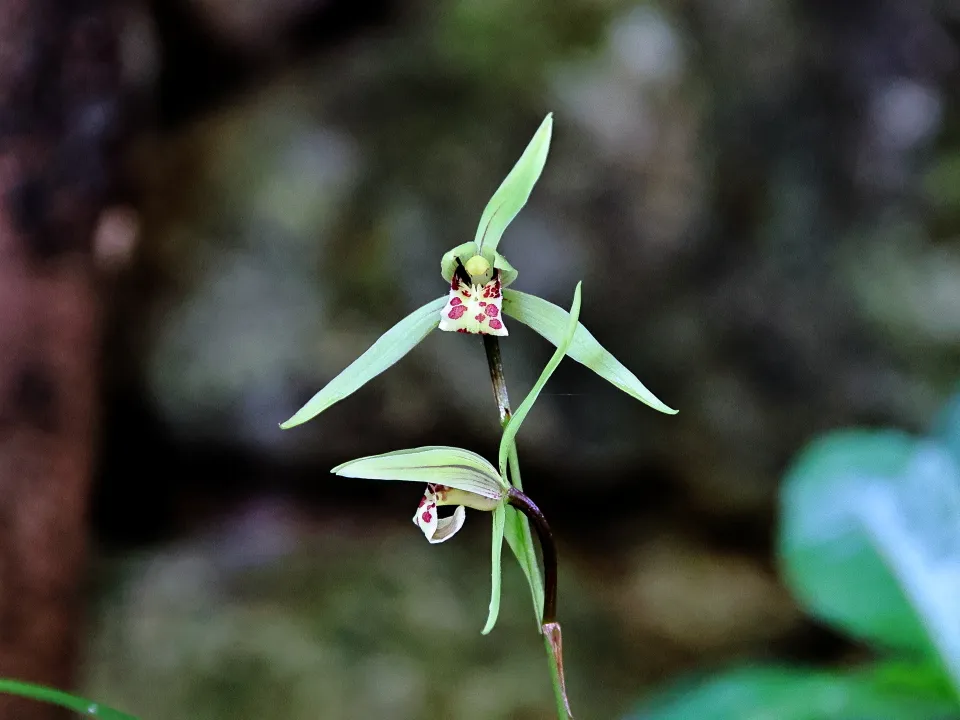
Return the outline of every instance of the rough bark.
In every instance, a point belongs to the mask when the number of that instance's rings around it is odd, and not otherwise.
[[[111,150],[117,124],[119,75],[115,30],[103,3],[78,0],[0,0],[0,674],[69,689],[73,682],[82,598],[81,585],[85,556],[87,503],[96,425],[96,373],[99,333],[91,238],[109,186]],[[0,695],[0,720],[35,720],[66,717],[60,710]]]

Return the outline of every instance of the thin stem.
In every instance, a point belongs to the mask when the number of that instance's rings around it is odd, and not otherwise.
[[[482,335],[486,355],[493,389],[502,428],[508,422],[512,415],[503,367],[498,336]],[[528,522],[524,522],[522,530],[524,552],[521,561],[526,566],[525,573],[533,585],[533,600],[538,621],[542,621],[542,611],[544,588]],[[514,487],[522,492],[523,488],[520,474],[518,454],[515,443],[511,443],[508,456],[509,480]],[[463,266],[458,264],[458,271]]]
[[[522,491],[518,456],[515,443],[511,443],[508,456],[509,478],[513,486],[508,495],[510,504],[522,512],[536,526],[544,558],[546,584],[541,577],[530,529],[530,522],[523,522],[522,542],[524,546],[522,562],[526,564],[533,589],[534,607],[539,611],[540,597],[544,598],[541,626],[558,716],[562,720],[572,720],[565,684],[560,637],[560,625],[556,622],[557,568],[556,546],[551,531],[542,513]],[[496,336],[482,335],[495,398],[502,428],[512,417],[498,339]],[[463,268],[458,261],[458,271]]]
[[[543,558],[544,570],[544,581],[545,589],[543,614],[541,620],[542,625],[556,622],[557,588],[557,559],[556,546],[552,532],[542,512],[530,498],[516,488],[511,488],[507,494],[508,503],[523,512],[533,525],[537,533]]]
[[[501,426],[505,426],[511,415],[510,403],[504,373],[498,337],[484,334],[482,336],[495,398],[498,408]]]
[[[482,335],[486,355],[494,394],[500,417],[501,427],[505,426],[512,416],[504,372],[498,336]],[[525,573],[533,586],[533,599],[537,620],[541,622],[544,591],[543,584],[528,522],[522,523],[523,557],[518,559],[525,565]],[[509,479],[512,485],[519,490],[523,490],[519,467],[519,461],[515,442],[511,444],[508,455]]]
[[[544,624],[542,628],[545,646],[551,670],[551,679],[554,692],[558,717],[567,720],[572,720],[573,716],[569,704],[565,683],[565,676],[563,666],[563,661],[561,627],[558,622]]]

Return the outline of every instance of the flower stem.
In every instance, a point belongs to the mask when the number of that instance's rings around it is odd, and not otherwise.
[[[501,426],[505,426],[511,415],[510,403],[504,373],[498,337],[484,334],[482,336],[495,398],[498,408]]]
[[[544,560],[545,584],[541,577],[528,521],[524,522],[521,537],[523,548],[522,557],[517,553],[519,562],[526,564],[532,588],[535,610],[540,611],[542,598],[542,611],[538,613],[549,665],[558,719],[573,720],[566,692],[560,631],[560,625],[556,622],[557,564],[556,546],[548,524],[539,508],[523,493],[516,445],[512,442],[508,457],[510,480],[513,486],[508,495],[510,505],[521,511],[536,527]],[[512,416],[498,339],[496,336],[482,335],[495,399],[497,404],[501,426],[505,426]]]

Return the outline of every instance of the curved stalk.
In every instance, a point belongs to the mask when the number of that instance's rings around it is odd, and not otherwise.
[[[541,621],[542,626],[556,623],[557,585],[557,558],[556,547],[552,532],[542,512],[528,496],[516,488],[509,488],[507,495],[508,503],[523,512],[533,525],[536,530],[543,558],[544,576],[544,603]]]
[[[517,452],[515,443],[511,445],[508,459],[510,480],[513,486],[508,495],[510,505],[522,512],[536,527],[544,558],[544,572],[546,583],[542,580],[530,529],[530,522],[524,522],[522,562],[526,564],[533,588],[535,611],[540,609],[539,595],[542,587],[543,611],[538,613],[545,645],[558,718],[562,720],[573,720],[566,692],[560,626],[556,621],[557,583],[557,561],[556,548],[551,531],[541,511],[522,491]],[[482,334],[483,342],[501,426],[505,425],[512,415],[504,373],[498,337]],[[458,262],[457,271],[466,273]]]

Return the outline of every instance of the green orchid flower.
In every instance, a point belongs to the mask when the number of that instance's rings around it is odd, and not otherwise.
[[[557,348],[535,384],[505,426],[499,449],[499,470],[483,457],[468,450],[446,446],[430,446],[391,452],[350,461],[333,468],[331,472],[343,477],[414,482],[427,482],[426,489],[412,520],[432,545],[452,538],[465,523],[465,508],[493,512],[492,541],[491,600],[483,634],[489,633],[495,625],[499,613],[501,582],[501,553],[509,505],[539,512],[528,498],[511,486],[508,480],[507,465],[508,452],[520,428],[550,377],[569,350],[577,329],[581,302],[581,283],[577,284],[566,329],[557,344]],[[556,582],[552,583],[554,599],[547,601],[548,611],[540,620],[545,623],[555,612]],[[455,506],[453,515],[443,518],[439,517],[438,507]]]
[[[426,489],[412,520],[423,532],[428,541],[433,544],[446,541],[459,531],[465,521],[465,507],[493,513],[493,546],[491,603],[487,621],[482,631],[486,635],[494,627],[499,609],[501,566],[501,553],[504,531],[507,499],[510,486],[490,463],[480,455],[460,448],[444,446],[429,446],[361,458],[336,466],[331,472],[344,477],[394,481],[427,482]],[[443,506],[455,506],[454,514],[445,518],[439,517],[437,508]]]
[[[508,288],[519,274],[497,250],[505,230],[525,204],[545,165],[552,133],[552,114],[548,114],[516,164],[493,195],[482,213],[474,241],[459,245],[445,254],[441,261],[441,275],[449,285],[448,293],[416,310],[385,333],[365,352],[325,386],[280,427],[287,429],[304,423],[351,394],[398,361],[435,329],[472,334],[508,335],[503,316],[508,316],[530,327],[556,346],[561,342],[570,315],[565,310],[541,298]],[[662,402],[640,382],[638,378],[601,345],[584,326],[577,324],[567,352],[569,356],[592,370],[626,393],[657,410],[669,414],[677,412]]]

